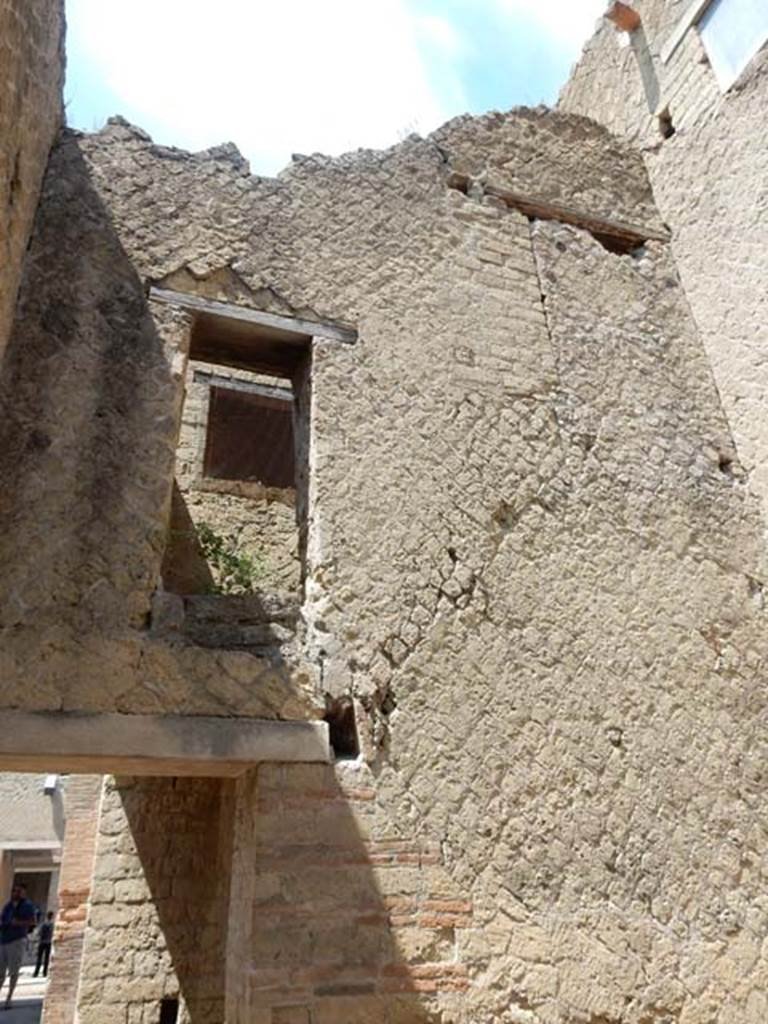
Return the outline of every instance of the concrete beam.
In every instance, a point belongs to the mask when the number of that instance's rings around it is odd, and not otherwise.
[[[2,711],[2,728],[0,732],[0,771],[220,777],[236,777],[260,762],[328,762],[331,757],[326,722],[289,722],[234,718],[170,715],[164,716],[66,712],[28,712]]]
[[[62,845],[61,841],[55,840],[7,840],[0,843],[0,851],[18,851],[26,853],[40,851],[49,854],[52,852],[60,852]]]

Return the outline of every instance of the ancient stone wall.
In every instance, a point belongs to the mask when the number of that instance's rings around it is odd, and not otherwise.
[[[0,5],[0,360],[7,344],[22,265],[50,147],[62,121],[61,93],[64,70],[63,36],[64,30],[64,0],[1,0]]]
[[[717,385],[749,484],[765,506],[768,501],[768,434],[763,401],[768,382],[764,355],[768,314],[764,251],[767,228],[764,192],[768,160],[762,140],[768,82],[768,49],[757,55],[737,82],[724,95],[720,91],[695,26],[688,29],[680,45],[665,63],[660,54],[686,10],[686,4],[659,0],[641,0],[635,5],[642,15],[643,33],[653,56],[660,92],[659,106],[668,107],[676,133],[664,142],[644,101],[638,62],[632,49],[619,50],[613,28],[606,24],[588,45],[559,101],[563,109],[586,114],[644,145],[644,155],[661,214],[672,229],[675,260],[716,379]]]
[[[115,1019],[157,1024],[163,1000],[179,1000],[179,1021],[220,1024],[225,1018],[235,1024],[333,1024],[352,1012],[352,1019],[409,1022],[432,1020],[421,1001],[425,994],[449,1007],[468,989],[468,972],[459,954],[461,935],[472,927],[472,907],[444,870],[440,848],[412,838],[376,804],[373,775],[363,763],[346,762],[335,767],[264,765],[236,784],[204,780],[122,780],[108,784],[101,820],[78,1004],[80,1024]]]
[[[607,19],[602,22],[598,31],[588,42],[561,93],[560,106],[564,109],[583,114],[605,125],[619,136],[629,138],[646,152],[660,148],[663,141],[658,116],[668,109],[674,129],[684,131],[706,117],[719,98],[719,90],[698,34],[693,28],[685,34],[680,46],[666,59],[665,45],[672,37],[688,6],[683,0],[640,0],[630,5],[641,14],[641,26],[633,34],[619,33]]]
[[[224,1018],[226,940],[229,899],[233,802],[233,783],[212,779],[121,779],[107,780],[99,827],[97,851],[77,1008],[79,1024],[102,1024],[106,1019],[129,1021],[133,1024],[157,1024],[163,999],[178,1002],[180,1023],[219,1024]]]
[[[421,1001],[425,993],[446,1007],[455,1006],[469,985],[468,971],[460,952],[462,937],[472,926],[472,905],[443,869],[440,847],[411,837],[407,826],[396,822],[376,801],[375,778],[364,764],[349,762],[332,767],[264,765],[240,785],[239,802],[249,813],[245,821],[241,815],[235,841],[241,848],[235,864],[229,953],[238,969],[229,1004],[232,1024],[332,1024],[341,1020],[419,1022],[433,1019]],[[238,930],[238,917],[246,924]]]
[[[578,116],[524,112],[452,122],[433,140],[411,139],[387,152],[300,159],[277,180],[251,178],[232,149],[192,156],[154,146],[142,133],[117,121],[95,136],[66,140],[113,223],[125,258],[139,279],[208,281],[213,295],[256,308],[356,325],[357,344],[313,343],[304,650],[323,691],[354,698],[365,762],[355,796],[321,769],[264,769],[238,786],[231,893],[254,890],[255,920],[237,925],[225,985],[269,1022],[418,1020],[541,1024],[682,1022],[757,1021],[766,966],[758,950],[768,928],[761,908],[763,700],[759,680],[765,654],[760,527],[676,269],[638,156]],[[558,222],[577,211],[604,225],[632,225],[631,251],[618,255],[600,231]],[[348,920],[374,904],[380,924],[358,922],[359,952],[322,915]],[[136,504],[130,530],[146,531],[160,520],[160,501],[150,511]],[[116,517],[107,559],[137,542]],[[293,914],[309,923],[293,944],[281,936]],[[389,900],[421,924],[406,938]],[[241,715],[253,710],[246,686],[226,707]],[[170,478],[170,461],[154,462],[147,443],[148,472]],[[337,866],[354,848],[364,854],[352,872]],[[152,819],[152,803],[141,793],[135,813]],[[177,393],[161,384],[172,419]],[[432,911],[459,916],[438,922],[432,935]],[[93,451],[85,465],[102,465],[105,455]]]
[[[27,268],[0,385],[0,469],[4,483],[0,553],[6,581],[0,601],[0,659],[3,675],[2,705],[29,709],[143,712],[236,713],[272,718],[317,716],[313,667],[301,662],[295,643],[277,637],[254,655],[245,643],[214,650],[184,641],[177,616],[157,614],[152,604],[168,539],[173,474],[188,338],[189,318],[165,307],[150,315],[140,274],[116,234],[75,138],[66,135],[52,154],[33,234]],[[261,630],[269,633],[268,614]]]

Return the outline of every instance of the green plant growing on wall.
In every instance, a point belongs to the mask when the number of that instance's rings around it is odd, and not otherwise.
[[[239,540],[236,534],[224,535],[213,529],[208,523],[200,522],[195,529],[198,543],[216,581],[211,592],[221,594],[243,594],[252,593],[256,588],[257,583],[265,574],[265,567],[261,558],[243,552],[239,546]]]

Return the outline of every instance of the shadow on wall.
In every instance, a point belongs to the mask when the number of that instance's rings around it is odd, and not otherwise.
[[[176,427],[173,413],[179,389],[146,302],[142,284],[93,185],[76,137],[65,132],[52,152],[26,264],[11,341],[5,357],[0,395],[0,473],[4,482],[0,512],[1,556],[7,585],[0,606],[1,626],[82,630],[100,626],[143,625],[160,562]]]
[[[182,595],[186,594],[209,593],[214,589],[214,579],[209,565],[204,556],[197,534],[195,524],[189,512],[184,495],[179,487],[178,483],[174,478],[172,495],[169,542],[165,551],[162,568],[163,587],[170,592]]]
[[[415,840],[377,804],[370,774],[357,762],[339,762],[336,766],[266,765],[240,781],[234,859],[232,912],[249,913],[236,945],[250,953],[238,966],[238,978],[230,986],[230,1000],[238,1008],[231,1017],[235,1024],[264,1020],[265,1024],[431,1024],[442,1020],[442,1009],[458,1010],[468,983],[467,969],[459,962],[458,932],[471,924],[471,903],[460,898],[442,866],[439,849]],[[252,895],[243,909],[238,906],[237,894],[241,878]]]
[[[302,674],[292,675],[295,658],[288,665],[281,642],[292,644],[295,631],[282,623],[289,613],[279,610],[279,628],[272,628],[268,610],[258,607],[244,621],[258,642],[236,635],[242,609],[221,605],[225,620],[221,642],[205,645],[239,653],[227,661],[232,673],[223,686],[219,650],[203,655],[196,634],[182,628],[176,602],[169,616],[151,605],[169,535],[169,507],[183,386],[182,357],[189,340],[189,315],[167,306],[150,311],[142,283],[92,179],[77,136],[65,131],[52,151],[24,271],[13,332],[0,377],[0,559],[5,580],[0,597],[0,649],[5,657],[2,704],[25,709],[189,713],[300,717],[313,700]],[[211,572],[197,564],[194,571],[208,573],[193,589],[209,590]],[[216,609],[205,605],[205,616],[215,620]],[[105,686],[103,662],[112,668]]]
[[[225,964],[230,893],[234,781],[214,779],[144,779],[116,778],[107,795],[100,843],[117,826],[126,850],[136,850],[132,861],[126,858],[118,872],[128,877],[114,879],[113,913],[124,914],[130,925],[118,935],[106,930],[106,940],[114,942],[113,959],[133,966],[125,986],[111,992],[106,984],[97,1001],[95,1017],[117,1013],[121,1003],[128,1007],[142,1006],[145,1015],[140,1019],[168,1024],[173,1020],[198,1024],[220,1024],[224,1020]],[[109,860],[101,862],[104,875],[110,874]],[[85,978],[93,965],[86,952]],[[86,1007],[81,996],[80,1016]],[[93,959],[100,959],[94,948]]]
[[[178,1020],[181,1024],[379,1024],[439,1024],[445,1009],[457,1011],[468,985],[467,970],[457,959],[457,933],[471,924],[471,905],[457,896],[440,863],[439,851],[407,838],[382,817],[369,786],[361,784],[361,766],[352,763],[336,768],[312,765],[265,765],[235,782],[198,779],[118,779],[106,797],[79,1011],[82,1024],[103,1020],[105,1012],[148,1021]],[[125,977],[102,978],[101,986],[87,983],[103,974],[105,962]],[[116,861],[109,850],[125,850]]]

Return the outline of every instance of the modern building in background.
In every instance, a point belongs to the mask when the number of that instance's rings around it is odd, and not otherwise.
[[[66,779],[56,775],[3,774],[0,778],[0,883],[4,900],[15,882],[26,885],[29,900],[33,902],[43,917],[48,910],[57,910],[58,896],[59,870],[65,830],[65,799]]]

